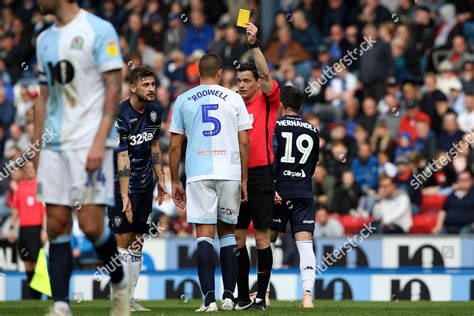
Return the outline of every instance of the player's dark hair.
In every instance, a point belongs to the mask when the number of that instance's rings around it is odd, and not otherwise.
[[[285,108],[286,110],[290,109],[295,112],[299,112],[301,108],[301,106],[303,98],[303,93],[298,89],[294,87],[290,86],[286,86],[282,88],[280,98],[281,102]]]
[[[130,84],[134,84],[139,80],[141,80],[148,77],[155,77],[155,73],[154,72],[150,67],[146,66],[138,66],[140,67],[133,68],[130,73],[129,76],[129,82]]]
[[[239,65],[237,69],[237,72],[241,72],[248,71],[252,72],[253,75],[256,81],[259,79],[259,76],[257,68],[255,62],[247,62]]]
[[[222,69],[223,68],[223,64],[221,58],[217,55],[212,53],[208,53],[203,56],[199,61],[199,74],[201,78],[213,78],[217,75],[218,71]]]

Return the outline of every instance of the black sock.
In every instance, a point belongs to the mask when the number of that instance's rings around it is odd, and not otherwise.
[[[53,301],[63,301],[69,303],[69,283],[73,268],[73,260],[70,240],[70,236],[66,235],[55,237],[50,239],[49,256],[49,262],[48,266],[50,282],[52,291]]]
[[[124,275],[123,271],[122,266],[119,259],[119,255],[115,238],[108,227],[104,227],[102,235],[95,241],[93,241],[94,248],[109,272],[111,279],[112,283],[118,283],[122,280]]]
[[[202,292],[205,297],[205,306],[208,306],[210,303],[215,302],[215,275],[216,261],[212,238],[205,237],[197,238],[197,262],[198,274]]]
[[[273,262],[272,252],[271,247],[269,247],[258,251],[257,272],[257,281],[258,285],[257,298],[264,300],[269,282],[271,274]]]
[[[238,274],[237,279],[238,295],[238,299],[241,301],[250,302],[249,293],[249,282],[250,264],[250,260],[248,252],[246,246],[238,249]]]
[[[231,234],[232,235],[227,235],[220,238],[221,247],[220,250],[220,262],[221,266],[224,289],[222,298],[224,299],[228,298],[232,299],[234,298],[233,294],[235,290],[236,280],[237,282],[238,265],[238,261],[236,245],[235,240],[235,235]]]
[[[37,291],[34,289],[30,287],[29,287],[31,295],[31,298],[35,300],[41,299],[42,293]],[[28,284],[29,285],[34,275],[34,271],[30,271],[32,272],[26,272]]]

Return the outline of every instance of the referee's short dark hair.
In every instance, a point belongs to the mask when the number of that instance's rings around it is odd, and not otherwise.
[[[252,72],[253,75],[256,81],[259,79],[259,76],[257,68],[255,62],[247,62],[239,65],[237,69],[237,72],[241,72],[248,71]]]
[[[129,82],[130,84],[134,84],[138,81],[136,80],[141,80],[148,77],[155,77],[155,75],[154,70],[147,66],[138,66],[140,67],[133,68],[130,73],[129,76]]]
[[[223,64],[221,58],[217,55],[212,53],[208,53],[203,56],[199,61],[199,74],[201,78],[213,78],[217,75],[218,71],[222,69],[223,68]]]
[[[299,112],[300,111],[303,98],[303,93],[298,89],[294,87],[290,86],[284,86],[281,91],[280,100],[283,105],[285,109],[290,109],[295,112]]]

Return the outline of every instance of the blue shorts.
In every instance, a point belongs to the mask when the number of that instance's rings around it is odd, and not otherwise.
[[[133,218],[132,223],[129,223],[124,212],[122,212],[123,206],[120,194],[116,194],[115,201],[115,207],[109,207],[108,209],[109,225],[112,231],[117,234],[126,233],[140,233],[142,234],[150,232],[151,222],[151,215],[153,199],[153,191],[147,191],[149,192],[137,193],[130,193],[129,196],[132,206]]]
[[[275,205],[273,215],[273,223],[272,230],[285,233],[288,220],[290,221],[291,230],[293,235],[298,232],[310,232],[313,234],[315,227],[315,205],[313,199],[309,198],[291,198],[283,200],[281,205]]]

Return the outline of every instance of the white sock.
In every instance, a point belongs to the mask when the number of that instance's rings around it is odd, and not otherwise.
[[[131,283],[130,294],[131,299],[134,299],[134,295],[135,289],[137,285],[141,268],[142,260],[142,253],[140,252],[130,251],[130,255],[129,270],[131,279]]]
[[[303,291],[308,291],[312,293],[314,288],[315,278],[315,271],[316,261],[314,252],[313,247],[313,240],[306,240],[304,241],[296,241],[296,246],[297,246],[300,258],[300,272],[301,274]]]
[[[124,271],[129,269],[129,263],[130,259],[129,252],[127,249],[118,247],[119,259],[121,263],[122,267]],[[129,282],[129,280],[125,280],[125,277],[120,283],[127,284],[123,282]]]

